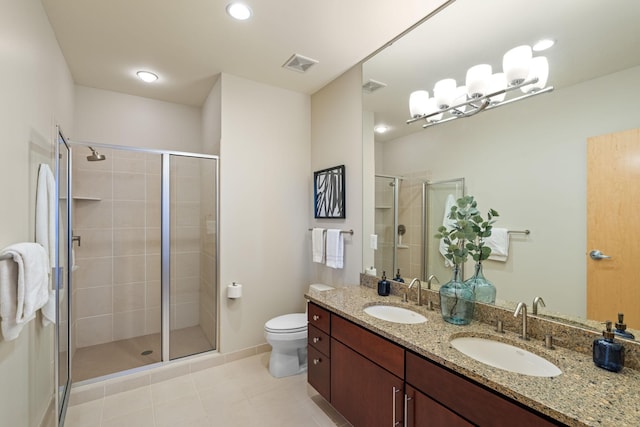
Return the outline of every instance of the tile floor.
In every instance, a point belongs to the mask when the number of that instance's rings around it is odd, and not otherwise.
[[[159,333],[80,348],[76,350],[72,363],[72,374],[74,383],[158,362],[161,360],[161,338]],[[200,326],[195,326],[176,330],[170,331],[170,355],[172,359],[208,351],[212,348]],[[141,354],[146,351],[152,351],[149,355]]]
[[[262,353],[257,355],[147,386],[69,407],[64,427],[228,427],[318,427],[351,425],[306,383],[306,374],[278,379],[272,377],[267,370],[270,353]]]

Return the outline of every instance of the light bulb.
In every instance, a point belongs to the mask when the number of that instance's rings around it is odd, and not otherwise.
[[[444,110],[448,108],[453,104],[453,100],[455,96],[456,86],[456,80],[451,78],[446,78],[448,79],[443,79],[437,82],[434,87],[434,97],[436,101],[436,106],[440,109]]]
[[[488,93],[494,93],[507,88],[507,82],[506,77],[504,73],[496,73],[491,76],[489,83]],[[495,104],[501,102],[505,99],[506,93],[504,92],[500,94],[493,96],[489,98],[491,104]]]
[[[546,57],[540,56],[532,59],[530,72],[526,80],[531,80],[537,77],[538,81],[532,84],[521,87],[522,92],[527,93],[532,92],[543,89],[546,85],[548,80],[549,70],[549,66],[548,61]]]
[[[427,105],[429,97],[428,91],[424,90],[420,90],[410,93],[410,114],[412,118],[421,117],[427,113]]]
[[[488,64],[479,64],[468,69],[466,76],[466,80],[467,92],[470,98],[479,98],[487,94],[487,92],[489,85],[489,80],[492,74],[492,67]]]
[[[525,81],[529,73],[532,57],[532,50],[530,46],[526,45],[522,45],[514,48],[505,53],[503,57],[503,70],[506,76],[508,84],[512,86],[518,85]]]

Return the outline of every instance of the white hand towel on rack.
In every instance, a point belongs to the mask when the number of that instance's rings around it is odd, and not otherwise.
[[[326,265],[332,268],[339,269],[343,268],[344,242],[341,230],[337,229],[328,229],[326,235]]]
[[[10,255],[12,259],[0,261],[0,323],[4,339],[8,341],[17,338],[24,325],[35,317],[36,311],[44,306],[47,302],[49,297],[48,286],[48,267],[49,263],[45,249],[39,243],[18,243],[1,250],[0,255]]]
[[[504,228],[492,228],[490,236],[484,239],[485,245],[491,249],[491,253],[488,259],[496,261],[505,262],[507,261],[509,246],[509,234],[508,229]]]
[[[36,197],[35,239],[46,251],[49,259],[47,272],[51,275],[51,271],[56,265],[56,239],[55,235],[56,229],[56,201],[55,180],[52,172],[49,166],[42,162],[39,167]],[[53,288],[53,279],[50,275],[48,286],[49,297],[47,303],[43,309],[43,324],[55,323],[55,292]]]
[[[325,234],[326,230],[322,228],[312,228],[312,258],[313,262],[325,264]]]
[[[442,225],[448,229],[446,230],[451,230],[455,224],[455,220],[450,219],[449,216],[451,209],[456,203],[455,197],[451,194],[449,194],[446,200],[445,205]],[[441,239],[439,245],[439,250],[443,257],[447,254],[447,245],[445,244],[443,239]],[[453,267],[453,263],[449,259],[445,258],[445,267]]]

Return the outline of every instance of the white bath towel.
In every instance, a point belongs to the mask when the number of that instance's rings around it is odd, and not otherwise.
[[[37,310],[43,307],[47,302],[49,297],[48,286],[49,279],[48,267],[49,261],[45,250],[39,243],[18,243],[1,250],[0,255],[10,255],[13,260],[6,260],[0,261],[0,323],[4,339],[8,341],[17,338],[24,325],[35,317]]]
[[[339,269],[343,268],[344,242],[341,230],[337,229],[328,229],[326,235],[326,265],[332,268]]]
[[[325,234],[326,230],[322,228],[312,228],[312,258],[313,262],[325,264]]]
[[[506,262],[507,260],[509,248],[509,236],[508,229],[504,228],[492,228],[490,236],[484,239],[485,245],[491,249],[491,253],[488,259],[491,260],[503,262]]]
[[[446,200],[445,205],[443,218],[442,225],[448,229],[446,230],[451,230],[455,225],[455,220],[449,218],[451,207],[455,205],[456,201],[455,197],[451,194],[449,194]],[[440,252],[444,257],[447,253],[447,249],[448,245],[444,243],[443,239],[440,240],[439,249]],[[445,267],[453,267],[453,263],[449,259],[445,258]]]
[[[46,325],[51,322],[55,324],[55,292],[53,288],[54,281],[51,272],[56,265],[56,239],[55,235],[56,231],[56,201],[55,180],[52,172],[49,166],[42,162],[39,167],[36,197],[35,240],[46,250],[49,262],[47,271],[49,275],[48,291],[49,293],[48,301],[42,310],[43,316],[43,324]]]

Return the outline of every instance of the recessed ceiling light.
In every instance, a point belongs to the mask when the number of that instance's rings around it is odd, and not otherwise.
[[[147,71],[139,71],[136,73],[139,78],[145,82],[150,83],[155,81],[159,78],[158,77],[157,75],[151,72]]]
[[[382,134],[388,131],[391,128],[388,126],[383,124],[379,124],[374,127],[374,132],[379,133],[377,134]]]
[[[230,3],[226,8],[228,14],[232,17],[238,20],[246,20],[250,18],[252,14],[251,9],[246,5],[242,3],[234,2],[236,3]]]
[[[555,44],[555,40],[549,39],[543,39],[534,44],[535,45],[531,48],[535,51],[538,52],[546,50],[550,48]]]

